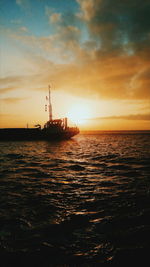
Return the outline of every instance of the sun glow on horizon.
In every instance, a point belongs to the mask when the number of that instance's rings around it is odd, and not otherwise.
[[[85,124],[87,119],[91,118],[92,114],[92,113],[91,109],[89,105],[84,103],[78,103],[80,104],[76,104],[72,105],[71,109],[68,112],[67,116],[72,123],[79,125]]]

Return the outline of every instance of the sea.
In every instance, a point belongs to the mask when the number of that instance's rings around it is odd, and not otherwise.
[[[0,159],[1,165],[0,190],[0,267],[17,266],[39,266],[43,267],[58,266],[68,267],[73,266],[134,266],[149,266],[150,248],[150,132],[122,132],[101,132],[80,134],[69,140],[63,141],[34,141],[0,142]]]

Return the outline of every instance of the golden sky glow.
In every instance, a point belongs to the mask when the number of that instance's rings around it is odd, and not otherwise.
[[[90,105],[91,104],[85,104],[83,100],[82,103],[78,104],[72,104],[71,108],[68,112],[68,116],[67,116],[71,121],[77,125],[87,124],[87,119],[90,119],[92,115],[92,111]]]
[[[48,117],[44,110],[46,102],[45,97],[48,91],[48,85],[51,84],[53,109],[54,118],[68,116],[71,121],[78,124],[81,130],[139,130],[150,129],[150,23],[149,18],[150,4],[148,0],[143,2],[135,0],[112,1],[108,0],[82,0],[48,1],[20,0],[2,1],[1,8],[1,24],[0,31],[1,35],[0,56],[0,83],[1,101],[0,108],[1,116],[0,127],[26,127],[27,122],[31,128],[38,123],[44,124]]]

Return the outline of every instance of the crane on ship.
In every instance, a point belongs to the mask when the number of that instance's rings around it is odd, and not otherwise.
[[[58,130],[58,128],[61,130],[66,130],[68,126],[67,123],[68,125],[67,120],[67,118],[59,119],[53,119],[52,110],[51,92],[51,87],[49,84],[48,89],[48,98],[46,95],[46,99],[48,102],[48,121],[45,123],[44,128],[51,129],[49,128],[53,129],[51,128],[55,129],[54,128]],[[47,104],[45,107],[45,111],[47,111]]]

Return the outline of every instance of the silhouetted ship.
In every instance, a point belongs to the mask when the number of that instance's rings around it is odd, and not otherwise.
[[[52,107],[50,95],[50,86],[49,88],[49,97],[45,97],[48,101],[49,120],[45,123],[44,128],[41,128],[41,124],[40,126],[39,124],[35,126],[37,128],[6,128],[0,129],[0,140],[5,140],[9,141],[13,140],[17,141],[22,140],[54,140],[69,139],[79,133],[79,128],[77,127],[68,127],[67,120],[67,118],[61,119],[52,119]],[[47,110],[47,104],[46,106],[46,112]]]

